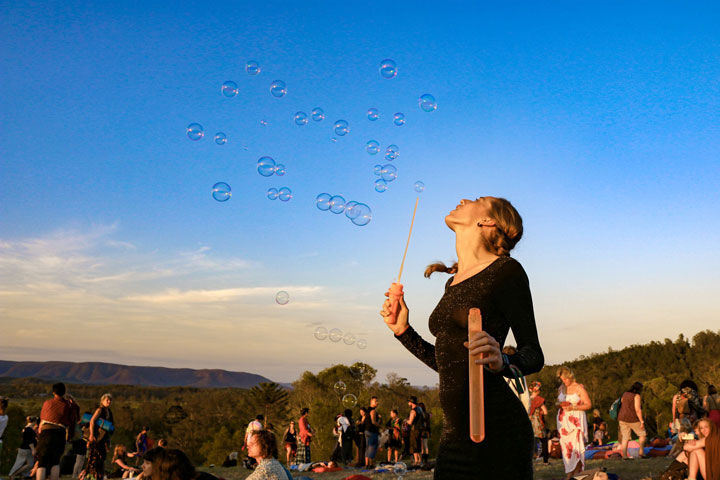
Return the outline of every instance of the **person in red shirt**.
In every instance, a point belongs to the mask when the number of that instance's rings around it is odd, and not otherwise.
[[[311,454],[310,445],[313,435],[313,431],[309,423],[308,418],[309,409],[305,407],[300,412],[301,416],[298,422],[300,441],[298,445],[297,459],[298,463],[311,463]]]
[[[63,383],[57,383],[52,386],[53,398],[45,401],[40,414],[40,430],[36,452],[38,464],[37,475],[37,480],[45,480],[49,468],[51,480],[58,480],[60,475],[60,460],[64,452],[66,440],[72,440],[75,425],[78,419],[79,408],[71,398],[65,399],[66,388]]]

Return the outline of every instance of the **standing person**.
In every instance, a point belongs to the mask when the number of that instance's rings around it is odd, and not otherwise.
[[[357,449],[357,459],[355,463],[355,467],[360,468],[365,465],[365,455],[366,445],[365,426],[367,414],[367,409],[364,407],[359,407],[359,417],[356,422],[356,426],[357,434],[356,432],[355,442]]]
[[[244,444],[242,448],[244,450],[248,447],[248,443],[253,432],[258,431],[263,429],[264,416],[262,414],[258,414],[248,425],[246,429],[245,435]],[[250,469],[254,468],[256,462],[254,458],[248,454],[248,457],[246,463],[246,467]]]
[[[297,433],[295,429],[295,421],[290,421],[288,428],[284,431],[283,435],[282,440],[283,445],[286,452],[286,464],[290,465],[295,462],[295,458],[297,454]]]
[[[529,386],[530,394],[530,408],[529,415],[536,443],[536,445],[540,445],[541,455],[545,464],[549,463],[549,455],[546,434],[545,416],[548,412],[545,400],[540,394],[541,382],[535,381]]]
[[[6,413],[8,407],[9,401],[6,397],[0,397],[0,454],[2,453],[3,441],[3,435],[8,423],[8,417]]]
[[[36,451],[37,463],[37,480],[46,480],[48,468],[51,480],[58,480],[60,475],[60,460],[64,452],[66,440],[72,439],[77,418],[77,406],[73,400],[64,398],[66,391],[65,383],[57,383],[52,386],[53,398],[45,401],[41,409],[38,442]]]
[[[425,415],[421,407],[419,407],[417,397],[412,395],[408,400],[408,406],[411,408],[408,419],[408,423],[410,426],[410,452],[413,456],[413,465],[421,465],[422,461],[421,454],[422,450],[421,433],[424,428],[425,419]]]
[[[87,458],[87,463],[84,475],[80,476],[85,480],[103,480],[105,473],[104,465],[110,446],[110,440],[111,432],[101,426],[107,424],[114,425],[114,419],[112,411],[110,407],[112,403],[112,395],[109,393],[104,393],[100,400],[100,405],[95,411],[89,423],[89,432]]]
[[[346,465],[352,461],[352,447],[353,443],[352,434],[354,430],[352,427],[352,411],[349,409],[345,409],[342,415],[337,418],[336,425],[338,431],[340,451],[340,460]]]
[[[566,475],[566,480],[569,480],[584,469],[584,460],[585,444],[588,440],[588,430],[586,416],[586,411],[592,407],[592,403],[583,385],[577,383],[571,370],[565,366],[561,366],[556,373],[561,382],[558,392],[557,406],[559,407],[557,417],[557,425],[560,435],[560,440]]]
[[[374,459],[378,449],[379,427],[380,423],[376,409],[379,403],[377,396],[371,396],[370,403],[365,419],[364,432],[366,440],[365,459],[365,467],[369,469],[374,468]]]
[[[22,475],[26,470],[29,471],[32,467],[34,463],[34,458],[37,442],[37,434],[36,430],[38,422],[38,418],[29,416],[26,419],[27,423],[22,432],[22,438],[14,465],[10,470],[8,476],[10,480],[14,480],[14,477]]]
[[[544,359],[537,335],[528,278],[523,267],[508,254],[523,235],[522,219],[508,200],[492,197],[481,197],[473,201],[464,199],[445,219],[447,226],[455,232],[458,263],[449,268],[439,262],[426,268],[426,277],[439,270],[454,275],[445,285],[445,293],[430,317],[429,327],[436,340],[435,346],[427,342],[408,324],[408,308],[401,296],[395,324],[390,317],[391,302],[386,300],[381,314],[396,337],[406,348],[427,365],[439,373],[439,395],[444,414],[443,427],[435,469],[435,479],[475,479],[481,471],[491,472],[495,477],[519,479],[533,478],[533,433],[525,408],[504,382],[504,376],[514,376],[511,365],[526,375],[542,369]],[[473,443],[469,434],[469,383],[468,352],[463,345],[476,357],[475,363],[488,368],[484,378],[485,419],[486,438],[482,443]],[[477,333],[468,341],[467,321],[469,310],[478,307],[482,314],[484,331]],[[517,353],[511,356],[500,353],[510,328],[517,342]]]
[[[300,418],[298,422],[299,427],[300,439],[298,446],[298,450],[297,459],[299,464],[311,463],[311,444],[313,432],[308,419],[309,409],[305,407],[300,410]]]
[[[675,425],[675,430],[678,431],[680,422],[683,418],[688,418],[692,424],[706,413],[698,396],[698,387],[694,381],[687,379],[680,383],[679,391],[672,397],[672,411],[673,421]]]
[[[140,461],[143,455],[147,452],[148,448],[148,432],[149,428],[147,426],[143,426],[140,433],[137,436],[135,441],[136,465]]]
[[[634,382],[628,391],[624,392],[621,398],[621,406],[618,415],[618,419],[622,437],[621,450],[623,458],[628,458],[627,449],[628,444],[631,439],[632,432],[639,436],[638,440],[640,455],[645,458],[644,451],[644,447],[647,436],[644,426],[641,404],[641,393],[644,386],[639,382]]]
[[[84,438],[79,438],[72,441],[72,447],[71,451],[75,456],[75,462],[73,468],[72,478],[75,480],[79,479],[79,478],[84,466],[87,453],[87,442]]]
[[[420,436],[421,446],[421,462],[423,465],[428,463],[429,459],[429,440],[431,432],[431,415],[422,401],[418,405],[424,413],[424,422],[423,429]]]
[[[708,393],[704,399],[703,405],[708,414],[709,419],[714,422],[717,428],[720,429],[720,396],[717,391],[716,387],[713,385],[708,385]]]
[[[390,412],[390,419],[387,421],[386,426],[389,430],[389,440],[387,446],[387,459],[388,463],[393,462],[397,463],[399,460],[399,456],[402,445],[402,426],[397,409],[392,409]],[[394,460],[392,459],[394,454]]]

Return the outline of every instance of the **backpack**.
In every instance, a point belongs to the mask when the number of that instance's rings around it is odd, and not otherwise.
[[[622,396],[621,396],[614,401],[609,410],[609,415],[612,420],[617,420],[622,401]]]
[[[686,394],[681,394],[678,399],[676,403],[676,412],[680,414],[687,415],[691,413],[691,408],[689,402],[689,396],[685,395]]]

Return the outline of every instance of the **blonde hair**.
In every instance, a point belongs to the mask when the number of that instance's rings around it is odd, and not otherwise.
[[[558,368],[556,375],[558,378],[563,377],[567,378],[574,381],[575,379],[573,372],[567,367],[566,366],[562,366]]]
[[[111,394],[110,393],[106,393],[102,395],[100,400],[102,401],[107,398],[108,399],[112,400],[113,399]]]
[[[490,229],[485,235],[481,234],[483,245],[486,250],[499,256],[510,256],[510,252],[520,240],[523,234],[523,226],[521,216],[509,201],[503,198],[493,197],[489,196],[484,198],[489,201],[488,217],[493,220],[495,224],[495,228]],[[434,273],[439,271],[444,273],[453,274],[457,273],[458,265],[456,261],[450,268],[443,263],[438,261],[427,266],[424,275],[427,279]]]

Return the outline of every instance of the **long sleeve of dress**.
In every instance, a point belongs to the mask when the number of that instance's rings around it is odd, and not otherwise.
[[[432,369],[438,372],[435,353],[435,346],[432,344],[426,341],[416,332],[412,326],[409,326],[405,332],[396,337],[405,347],[409,351],[420,360]]]

